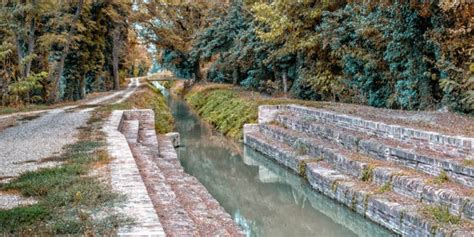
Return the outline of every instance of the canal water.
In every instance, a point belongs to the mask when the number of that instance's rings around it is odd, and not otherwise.
[[[183,146],[177,149],[180,160],[186,172],[196,177],[233,218],[246,232],[248,236],[322,236],[326,237],[369,236],[391,236],[390,232],[355,213],[312,189],[306,181],[258,153],[237,142],[227,139],[217,132],[204,122],[180,99],[172,98],[169,103],[176,122],[176,129],[180,133]]]

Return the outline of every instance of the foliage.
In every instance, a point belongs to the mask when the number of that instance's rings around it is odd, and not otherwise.
[[[263,97],[258,94],[227,85],[208,83],[209,84],[195,86],[189,92],[184,95],[185,99],[203,119],[215,126],[218,131],[230,137],[237,139],[241,139],[243,134],[243,125],[247,123],[256,123],[258,115],[258,105],[286,104],[297,104],[319,108],[322,106],[319,102],[298,100],[283,98],[273,98]]]
[[[196,32],[198,32],[209,25],[210,22],[222,13],[226,6],[228,1],[185,1],[160,0],[156,1],[135,1],[136,13],[135,20],[140,30],[140,35],[146,43],[153,45],[156,51],[156,59],[168,69],[171,70],[179,76],[189,78],[194,77],[199,80],[201,76],[199,72],[200,67],[199,62],[195,57],[190,55]]]
[[[151,85],[147,83],[147,85],[140,88],[133,94],[124,102],[117,104],[109,105],[100,110],[111,112],[110,111],[114,110],[123,110],[139,108],[140,109],[152,109],[155,114],[155,128],[156,132],[162,134],[172,132],[174,128],[174,119],[168,106],[166,98],[162,95],[160,91]]]
[[[119,48],[116,52],[118,56],[117,66],[121,77],[143,75],[148,69],[151,63],[146,49],[140,46],[137,39],[137,35],[133,33],[131,27],[131,2],[126,0],[112,1],[101,0],[97,1],[66,1],[49,0],[45,1],[3,1],[0,5],[0,72],[0,104],[5,105],[17,105],[33,103],[56,102],[60,100],[73,100],[82,99],[87,93],[113,89],[113,50]]]
[[[474,100],[474,81],[472,72],[472,45],[468,44],[474,40],[468,18],[473,15],[470,6],[457,1],[449,5],[447,0],[432,3],[363,1],[320,1],[316,0],[294,1],[285,0],[263,1],[234,1],[222,16],[197,33],[191,53],[181,55],[180,62],[203,62],[208,65],[203,74],[211,81],[222,83],[236,82],[247,88],[273,94],[283,92],[285,75],[292,95],[297,98],[316,100],[326,100],[365,104],[378,107],[405,109],[434,109],[444,106],[464,112],[472,112]]]

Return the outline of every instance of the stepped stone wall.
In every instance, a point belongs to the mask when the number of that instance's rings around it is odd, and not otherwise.
[[[447,135],[368,120],[322,110],[293,105],[259,106],[259,124],[248,124],[244,126],[244,143],[306,178],[314,189],[343,204],[360,214],[400,235],[407,236],[473,236],[474,204],[472,174],[472,168],[468,164],[472,157],[472,138],[468,137]],[[456,221],[452,223],[445,223],[436,218],[431,210],[446,210]],[[442,174],[446,174],[448,178],[443,178]]]
[[[136,220],[136,224],[119,228],[117,232],[117,236],[139,236],[143,235],[150,236],[166,236],[159,218],[155,211],[154,206],[149,196],[146,188],[134,159],[133,155],[128,145],[126,137],[119,131],[124,127],[123,116],[123,111],[114,111],[103,129],[106,135],[108,152],[113,159],[109,166],[111,178],[111,184],[113,189],[118,192],[124,194],[127,198],[125,202],[116,208],[118,213]],[[138,127],[138,123],[128,125]]]
[[[441,152],[456,156],[461,155],[467,156],[468,159],[474,160],[474,138],[459,136],[444,135],[439,133],[427,131],[395,125],[386,124],[382,122],[370,121],[348,115],[335,113],[320,109],[316,109],[295,105],[272,105],[270,106],[263,106],[259,107],[259,123],[274,120],[279,111],[285,110],[315,117],[323,121],[333,123],[348,128],[365,131],[374,134],[385,137],[392,138],[402,141],[432,148]]]
[[[205,187],[195,178],[185,173],[179,161],[174,147],[177,143],[177,134],[157,135],[155,131],[154,114],[153,110],[129,110],[125,111],[114,111],[110,122],[105,130],[108,134],[109,152],[116,158],[112,163],[117,163],[117,167],[112,165],[113,172],[112,179],[113,186],[127,195],[126,208],[118,208],[125,215],[130,215],[135,218],[136,224],[121,229],[118,235],[145,236],[162,236],[166,235],[173,236],[242,236],[243,234],[239,227],[233,222],[232,218],[207,191]],[[129,170],[133,170],[133,176],[127,174]],[[151,229],[159,226],[160,230]],[[126,156],[126,162],[121,158]],[[119,140],[120,144],[115,142]],[[156,223],[152,225],[147,223]]]

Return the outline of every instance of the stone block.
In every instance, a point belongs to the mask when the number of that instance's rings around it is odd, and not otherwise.
[[[181,146],[180,135],[178,132],[171,132],[164,135],[169,138],[171,140],[173,147],[176,147],[174,148]]]

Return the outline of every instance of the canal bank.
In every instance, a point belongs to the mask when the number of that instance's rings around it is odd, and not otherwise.
[[[258,153],[246,148],[241,144],[226,138],[198,117],[182,99],[172,98],[169,103],[170,108],[175,119],[176,129],[181,135],[181,141],[183,146],[177,149],[180,161],[186,172],[197,178],[220,204],[246,232],[250,236],[391,236],[390,232],[366,219],[323,195],[312,190],[307,181],[293,174],[286,169],[267,159]]]

